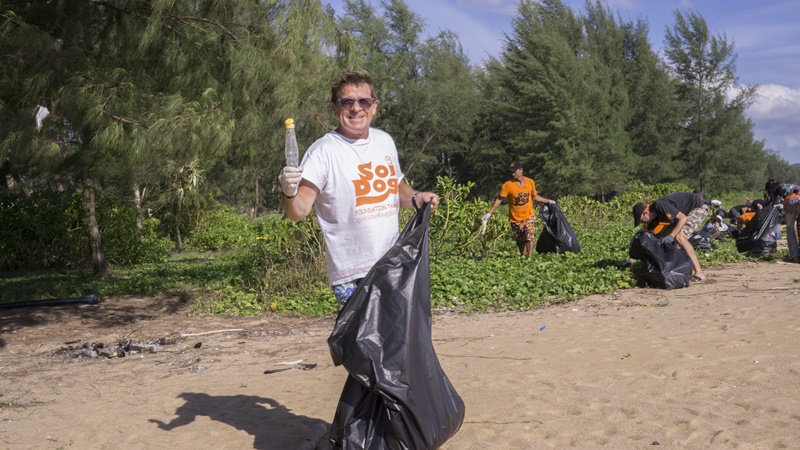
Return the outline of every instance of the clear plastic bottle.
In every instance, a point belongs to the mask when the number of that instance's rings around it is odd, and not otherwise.
[[[285,122],[286,131],[285,146],[285,154],[287,166],[295,167],[299,167],[299,151],[296,139],[294,120],[292,118],[288,118]]]

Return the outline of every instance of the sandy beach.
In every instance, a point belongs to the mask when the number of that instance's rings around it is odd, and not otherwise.
[[[445,444],[444,449],[508,449],[587,448],[599,449],[700,448],[770,449],[800,447],[800,266],[780,261],[706,268],[711,281],[672,291],[636,288],[587,298],[530,312],[434,315],[433,340],[442,366],[466,404],[466,418],[459,432]],[[298,449],[314,431],[331,423],[346,376],[344,368],[333,366],[326,341],[335,319],[192,317],[190,302],[169,298],[111,298],[98,305],[9,309],[0,312],[0,449]],[[100,351],[124,342],[150,345],[121,357],[74,356],[78,352],[91,353],[91,343],[104,343]]]

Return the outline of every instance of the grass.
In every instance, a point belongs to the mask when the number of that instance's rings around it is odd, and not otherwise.
[[[271,313],[314,315],[326,314],[335,312],[335,302],[325,286],[287,288],[287,293],[270,295],[268,290],[253,289],[252,284],[242,272],[240,263],[243,256],[235,252],[223,253],[177,253],[167,262],[129,266],[113,267],[111,277],[101,279],[93,276],[88,270],[67,270],[0,273],[0,303],[81,297],[93,294],[103,298],[132,295],[147,296],[163,294],[179,295],[189,293],[204,300],[197,303],[197,307],[210,314],[237,315]],[[492,310],[527,310],[596,293],[606,293],[637,285],[629,269],[617,269],[617,264],[627,259],[626,250],[618,248],[599,252],[585,246],[581,254],[536,254],[526,261],[510,250],[485,258],[440,258],[431,261],[431,295],[433,307],[472,312]],[[718,249],[698,254],[704,267],[751,259],[736,252],[733,241],[719,243]],[[786,250],[781,250],[761,260],[778,260],[788,258]],[[584,236],[587,243],[603,238]]]
[[[504,220],[499,217],[491,223],[485,237],[479,234],[479,218],[488,207],[488,202],[468,202],[463,199],[468,188],[445,187],[441,190],[452,192],[442,210],[431,216],[431,307],[438,309],[471,312],[533,309],[593,294],[601,294],[640,285],[630,269],[618,268],[628,257],[628,248],[636,229],[631,225],[629,205],[643,194],[631,194],[615,203],[599,203],[591,199],[566,197],[559,200],[578,238],[581,248],[578,254],[535,254],[527,260],[520,257]],[[221,252],[189,252],[173,254],[166,262],[111,267],[112,276],[98,279],[87,270],[59,270],[0,273],[0,304],[95,295],[100,297],[169,295],[194,298],[196,311],[201,314],[238,315],[266,314],[323,315],[336,313],[336,302],[326,282],[324,252],[319,233],[312,220],[290,223],[279,218],[265,222],[257,235],[270,238],[257,240],[240,249]],[[754,259],[738,252],[732,238],[718,243],[716,249],[698,253],[701,265],[705,267]],[[786,249],[781,249],[761,260],[787,259]],[[723,202],[734,203],[735,198],[724,197]]]

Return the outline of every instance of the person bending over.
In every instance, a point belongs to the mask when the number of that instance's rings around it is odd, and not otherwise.
[[[676,241],[690,258],[694,271],[694,278],[698,281],[704,281],[706,278],[689,238],[696,229],[704,220],[708,214],[708,207],[699,194],[684,192],[677,192],[663,196],[648,204],[643,202],[638,203],[633,206],[634,225],[645,224],[645,229],[656,230],[655,234],[661,236],[665,244],[669,245]],[[662,224],[663,228],[659,229]]]

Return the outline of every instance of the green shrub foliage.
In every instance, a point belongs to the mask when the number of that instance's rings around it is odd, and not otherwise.
[[[281,214],[273,214],[254,220],[238,215],[230,208],[220,208],[200,214],[187,234],[194,249],[215,250],[172,255],[168,262],[164,262],[173,244],[156,231],[162,229],[157,220],[145,216],[140,240],[135,239],[135,210],[109,193],[99,199],[103,204],[100,226],[109,259],[114,265],[114,276],[102,281],[86,275],[85,270],[46,275],[10,274],[0,278],[0,303],[20,298],[35,299],[91,294],[104,295],[172,293],[184,297],[189,289],[195,292],[197,312],[207,314],[261,314],[265,313],[319,315],[336,313],[336,303],[326,278],[325,247],[315,214],[300,222],[291,222]],[[582,196],[567,196],[556,199],[582,245],[580,254],[536,254],[526,259],[519,254],[509,228],[506,205],[499,208],[481,234],[481,217],[490,208],[490,201],[470,198],[471,184],[462,185],[441,177],[436,189],[442,200],[431,218],[431,296],[434,309],[463,311],[526,310],[591,294],[608,293],[637,285],[629,270],[619,268],[627,260],[630,241],[637,228],[632,225],[631,206],[638,201],[649,201],[673,191],[688,190],[685,185],[669,184],[650,186],[630,182],[625,192],[606,202]],[[23,198],[3,202],[0,208],[0,245],[3,269],[86,267],[88,259],[80,212],[80,193],[63,193],[41,202]],[[745,261],[749,257],[739,254],[732,239],[718,243],[716,250],[697,254],[702,264],[713,277],[713,264]],[[724,204],[733,205],[755,194],[740,192],[720,196]],[[401,211],[401,227],[411,217],[413,210]],[[766,259],[786,258],[786,250],[781,250]]]
[[[80,189],[68,192],[51,193],[34,197],[5,197],[0,204],[0,271],[87,267],[90,263],[88,240],[83,226],[82,205],[82,194]],[[98,225],[101,231],[103,248],[109,263],[120,265],[166,261],[173,247],[171,242],[158,234],[160,220],[143,216],[141,233],[136,230],[136,211],[134,207],[110,193],[103,193],[98,196]]]
[[[8,197],[0,200],[0,270],[7,271],[27,269],[70,268],[85,266],[89,264],[88,242],[82,227],[81,204],[80,193],[54,193],[33,197],[24,196]]]
[[[193,249],[198,251],[221,250],[230,250],[245,247],[254,241],[257,235],[256,228],[247,217],[237,214],[234,208],[224,206],[199,213],[195,227],[191,235],[187,240],[189,246]]]

